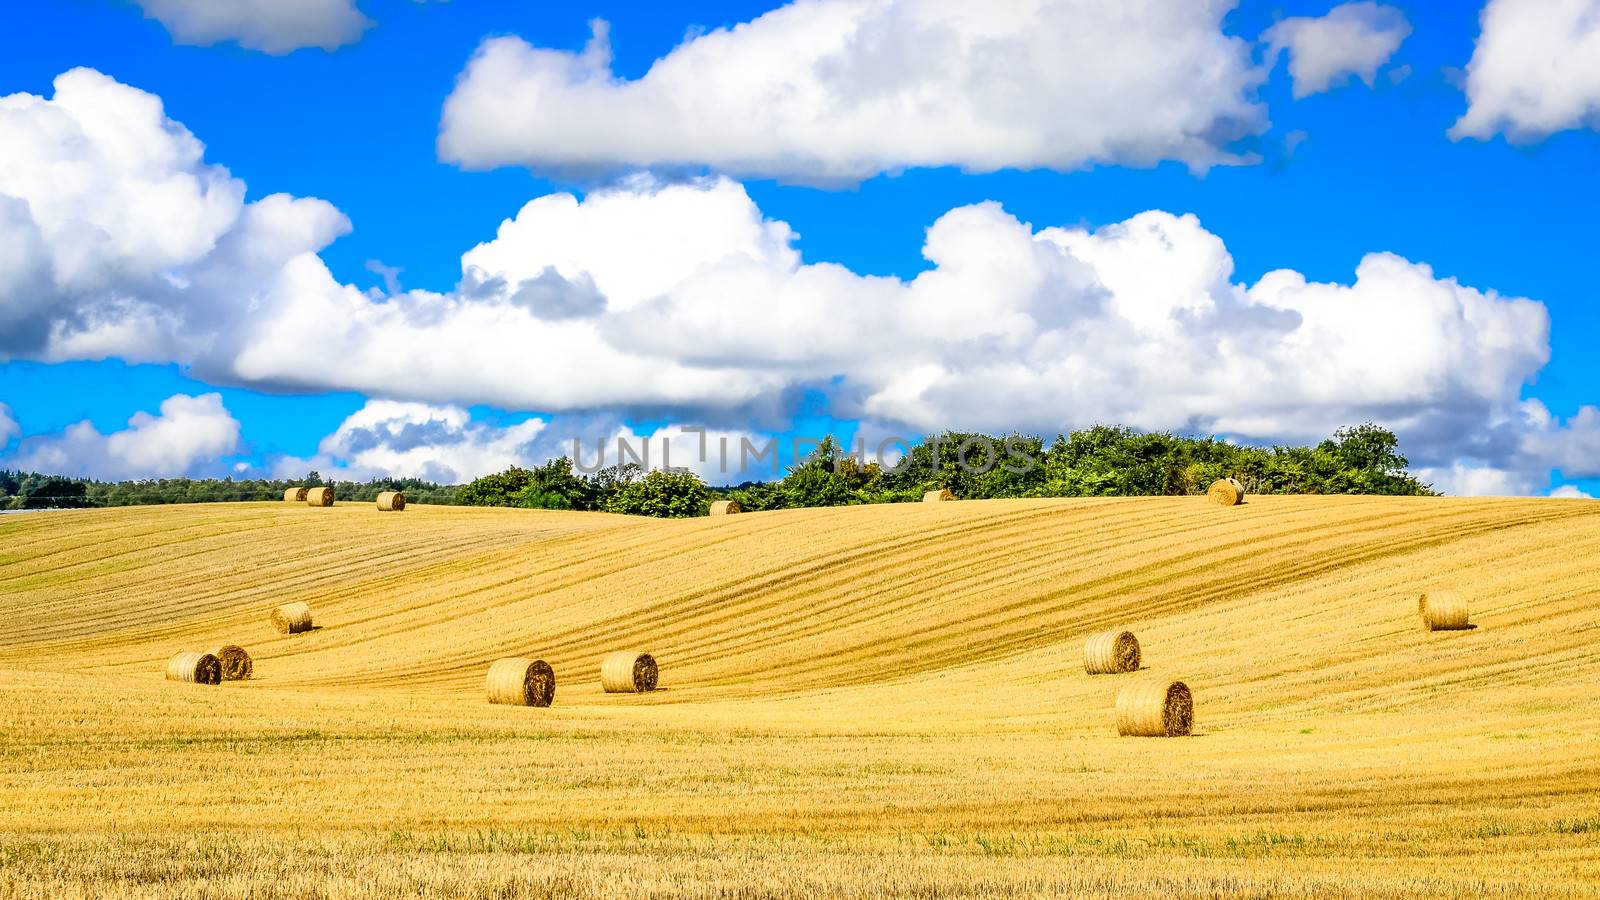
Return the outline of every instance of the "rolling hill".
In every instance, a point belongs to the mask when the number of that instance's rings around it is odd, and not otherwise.
[[[259,896],[1016,896],[1151,893],[1204,896],[1435,895],[1529,891],[1594,896],[1600,867],[1600,581],[1600,503],[1533,499],[1261,497],[1227,510],[1194,498],[991,501],[796,510],[674,522],[578,513],[417,506],[383,515],[366,504],[152,507],[0,516],[0,858],[8,895]],[[1196,735],[1180,739],[1117,738],[1111,706],[1118,686],[1138,677],[1181,678],[1195,690]],[[551,662],[559,685],[551,709],[488,706],[482,692],[488,662],[514,654]],[[256,677],[211,688],[163,681],[166,658],[226,641],[249,648]],[[615,648],[651,651],[662,664],[661,690],[644,696],[601,693],[598,658]],[[1083,639],[1115,625],[1139,634],[1146,669],[1137,675],[1085,676]],[[1475,630],[1427,633],[1417,627],[1417,593],[1442,585],[1468,596]],[[267,610],[292,599],[312,605],[318,629],[290,637],[271,630]]]

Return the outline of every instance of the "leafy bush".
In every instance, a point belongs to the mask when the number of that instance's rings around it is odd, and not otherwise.
[[[471,482],[456,492],[456,501],[462,505],[501,506],[563,510],[595,508],[595,488],[588,481],[574,475],[569,458],[561,457],[531,470],[513,466],[502,472],[484,476]]]
[[[706,514],[712,499],[711,491],[695,474],[684,471],[652,470],[639,480],[624,483],[605,501],[604,510],[613,513],[671,518],[693,517]]]
[[[459,504],[474,506],[511,506],[522,505],[513,500],[532,484],[533,474],[529,470],[513,466],[503,472],[487,475],[474,480],[457,491],[456,499]]]

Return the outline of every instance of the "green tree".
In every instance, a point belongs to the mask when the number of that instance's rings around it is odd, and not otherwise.
[[[483,476],[460,488],[456,495],[457,501],[462,505],[485,506],[517,506],[513,498],[529,486],[533,480],[533,472],[513,465],[503,472]]]
[[[572,470],[571,461],[565,457],[561,457],[527,471],[528,482],[509,496],[510,505],[531,508],[566,510],[583,510],[596,508],[597,488],[588,481],[575,475]]]
[[[605,511],[614,513],[669,518],[680,518],[704,515],[708,511],[712,495],[710,490],[698,476],[686,471],[651,470],[640,479],[623,483],[604,502]]]
[[[779,482],[745,482],[734,488],[720,492],[721,498],[735,500],[744,512],[754,512],[777,509],[790,508],[789,499],[784,493]]]
[[[86,496],[86,485],[80,481],[52,477],[40,481],[28,487],[23,497],[23,508],[34,509],[61,508],[81,508],[90,506]]]
[[[842,460],[837,440],[831,435],[824,438],[808,456],[792,467],[778,485],[785,507],[812,507],[846,505],[852,502],[853,498],[850,482],[841,472],[841,463],[847,461],[853,464],[854,460]]]

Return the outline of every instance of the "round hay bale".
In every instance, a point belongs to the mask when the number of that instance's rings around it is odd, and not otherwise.
[[[219,659],[210,653],[180,652],[171,658],[166,667],[166,676],[168,680],[210,685],[220,684],[222,677],[222,668]]]
[[[377,509],[381,511],[404,511],[407,501],[404,492],[394,491],[379,492],[376,499]]]
[[[303,487],[293,487],[286,489],[284,496],[285,503],[302,503],[306,501],[307,497],[308,488]]]
[[[253,673],[253,660],[245,649],[237,645],[224,645],[210,649],[208,653],[219,659],[222,680],[240,680],[249,679]]]
[[[737,514],[743,512],[736,500],[719,500],[712,503],[710,509],[709,515],[713,516]]]
[[[1116,713],[1118,733],[1124,736],[1183,736],[1191,733],[1193,722],[1193,703],[1190,689],[1182,682],[1163,681],[1144,681],[1126,686],[1119,693],[1116,700]]]
[[[940,490],[928,491],[923,495],[922,502],[926,503],[951,501],[955,500],[953,493],[948,489],[938,489]]]
[[[1113,630],[1091,636],[1086,642],[1084,649],[1084,666],[1088,674],[1111,674],[1137,671],[1140,667],[1141,653],[1139,642],[1131,631]]]
[[[609,653],[601,661],[601,681],[604,691],[608,693],[643,692],[653,691],[657,686],[659,674],[657,663],[651,655],[626,651]]]
[[[307,503],[314,507],[328,507],[334,504],[335,497],[333,487],[315,487],[307,490],[305,497]]]
[[[1418,607],[1424,629],[1429,631],[1450,630],[1468,630],[1470,626],[1468,605],[1464,599],[1453,592],[1437,590],[1419,595]]]
[[[486,679],[488,701],[493,704],[547,707],[552,704],[555,691],[555,678],[552,667],[542,660],[520,657],[498,659],[489,668]]]
[[[1215,482],[1208,488],[1208,496],[1214,502],[1224,506],[1233,506],[1241,504],[1244,500],[1246,493],[1242,483],[1232,478],[1225,478]]]
[[[271,618],[273,625],[280,634],[293,634],[309,631],[312,627],[312,615],[308,604],[304,602],[295,602],[279,606],[272,611]]]

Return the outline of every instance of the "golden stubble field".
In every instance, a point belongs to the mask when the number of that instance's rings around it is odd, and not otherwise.
[[[1600,503],[1556,500],[1263,497],[1229,510],[1196,498],[998,501],[790,511],[675,522],[533,511],[238,504],[0,516],[0,897],[846,897],[1600,895]],[[1195,690],[1196,736],[1177,739],[1117,738],[1112,699],[1129,676],[1083,674],[1083,639],[1113,625],[1131,627],[1143,642],[1145,675],[1182,678]],[[554,665],[559,686],[551,709],[488,706],[481,681],[491,660],[532,654]],[[211,688],[162,680],[169,655],[229,640],[255,656],[255,679]],[[615,648],[651,651],[662,663],[660,692],[607,696],[598,687],[599,656]],[[1416,593],[1440,585],[1468,595],[1476,630],[1427,634],[1417,626]],[[292,599],[311,603],[319,629],[288,637],[271,630],[267,610]]]

